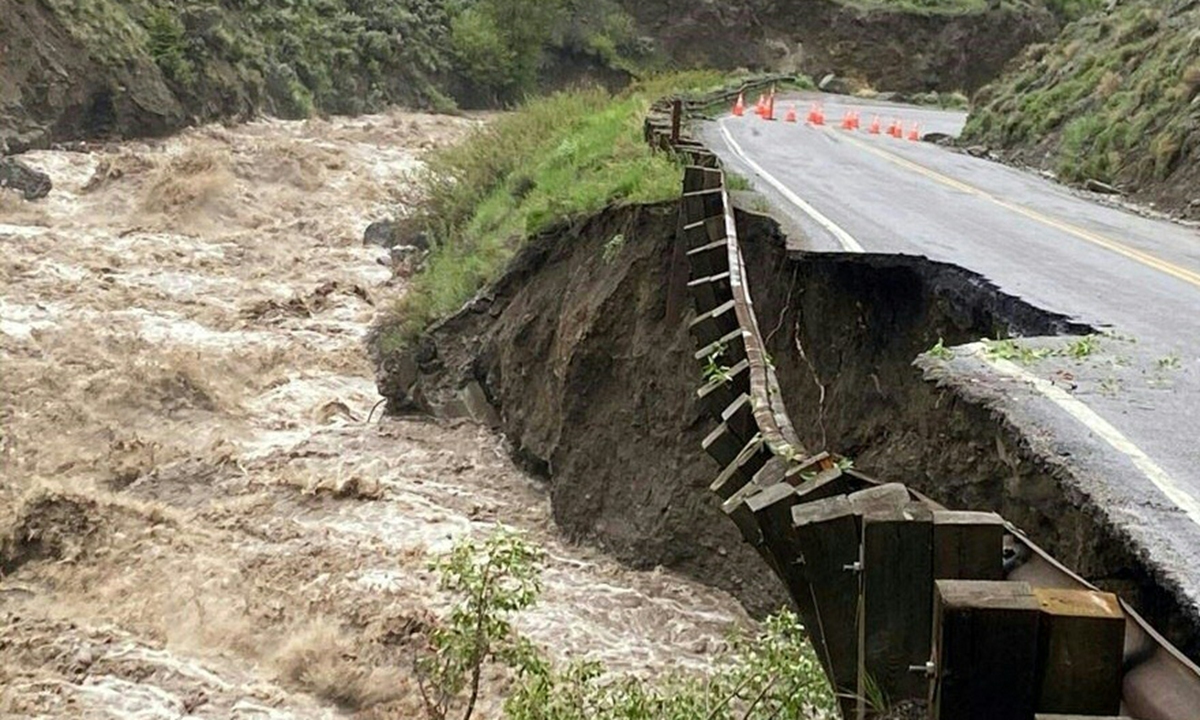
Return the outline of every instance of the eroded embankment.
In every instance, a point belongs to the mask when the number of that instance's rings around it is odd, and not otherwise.
[[[783,598],[771,575],[739,537],[706,488],[715,470],[699,446],[709,427],[694,396],[700,379],[684,317],[669,317],[682,280],[674,263],[675,209],[672,205],[617,209],[537,238],[515,261],[503,279],[470,307],[431,331],[415,354],[417,364],[392,360],[381,378],[395,411],[414,404],[450,413],[481,410],[471,397],[486,398],[518,452],[550,479],[555,518],[570,534],[599,542],[629,562],[672,566],[735,592],[753,610],[765,610]],[[1087,328],[1001,293],[986,280],[963,269],[915,257],[790,254],[776,224],[760,216],[739,212],[738,223],[755,309],[797,430],[808,448],[838,451],[881,480],[904,482],[953,507],[997,510],[1065,563],[1104,588],[1121,592],[1193,657],[1198,636],[1171,593],[1156,583],[1152,572],[1072,484],[1063,462],[1030,445],[1024,434],[982,403],[925,381],[912,361],[942,339],[947,346],[988,337],[1089,332]]]
[[[573,537],[590,539],[633,565],[675,567],[734,592],[751,610],[766,611],[780,606],[785,595],[710,497],[711,462],[700,450],[701,440],[711,429],[693,395],[698,378],[685,323],[666,316],[676,210],[672,204],[608,210],[578,225],[561,228],[534,239],[512,263],[504,277],[472,306],[433,329],[414,354],[421,370],[415,389],[409,387],[416,376],[403,357],[388,362],[380,384],[394,411],[404,409],[407,400],[442,412],[462,411],[463,387],[475,380],[498,409],[503,429],[519,454],[533,469],[550,478],[554,518]]]

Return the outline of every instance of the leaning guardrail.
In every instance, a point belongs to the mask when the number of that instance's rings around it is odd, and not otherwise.
[[[1200,717],[1200,669],[1164,640],[1127,603],[1097,589],[1060,564],[1017,529],[993,513],[951,511],[900,484],[884,484],[844,466],[829,453],[811,454],[796,436],[759,331],[724,175],[714,154],[683,131],[683,118],[696,110],[773,83],[778,78],[764,78],[756,83],[701,98],[665,100],[655,104],[645,124],[646,141],[686,159],[676,252],[686,262],[694,314],[689,324],[705,379],[696,393],[717,426],[702,443],[721,468],[710,488],[722,499],[722,508],[787,587],[806,624],[845,718],[867,718],[891,701],[924,700],[932,719],[1110,717],[1124,712],[1142,720],[1195,720]]]

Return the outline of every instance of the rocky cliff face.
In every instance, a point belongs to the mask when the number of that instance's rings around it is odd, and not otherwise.
[[[192,123],[264,113],[299,118],[314,112],[358,114],[396,103],[438,108],[452,107],[450,96],[469,107],[497,102],[497,95],[481,92],[456,71],[460,59],[451,45],[452,9],[447,3],[427,0],[368,3],[361,0],[263,2],[253,8],[210,0],[176,3],[165,0],[0,0],[0,151],[15,152],[60,141],[164,134]],[[566,3],[560,26],[548,36],[536,82],[544,89],[584,81],[615,87],[627,82],[630,57],[637,63],[804,72],[820,77],[831,72],[888,91],[971,90],[995,77],[1004,63],[1028,44],[1047,39],[1057,31],[1056,19],[1038,4],[986,7],[974,0],[936,0],[961,8],[931,11],[905,5],[898,9],[863,9],[827,0],[740,0],[724,3],[633,2],[604,0],[591,9],[574,0]]]
[[[82,40],[71,33],[44,3],[21,0],[0,0],[0,91],[0,152],[16,152],[46,144],[48,140],[103,136],[117,131],[130,135],[154,135],[179,126],[185,118],[185,110],[168,87],[158,67],[147,53],[131,54],[124,63],[109,66],[98,64]]]

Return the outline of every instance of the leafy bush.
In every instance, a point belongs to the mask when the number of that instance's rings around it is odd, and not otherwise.
[[[483,666],[488,662],[497,662],[522,672],[541,672],[544,664],[536,648],[526,639],[519,636],[509,621],[510,615],[534,605],[540,591],[540,564],[543,553],[517,533],[500,528],[478,545],[469,538],[456,544],[449,554],[433,563],[431,568],[440,575],[440,590],[454,594],[458,599],[446,618],[432,630],[428,639],[429,649],[417,662],[419,686],[426,713],[430,720],[445,720],[452,708],[461,703],[460,695],[469,690],[463,713],[464,720],[469,720],[477,703]]]
[[[516,673],[515,683],[504,704],[504,716],[510,720],[760,720],[834,717],[834,697],[796,615],[786,610],[770,617],[756,633],[733,635],[728,650],[717,655],[709,673],[674,672],[654,680],[613,674],[599,663],[584,661],[557,666],[525,639],[518,636],[509,622],[512,613],[531,607],[538,596],[541,551],[519,535],[502,529],[480,543],[466,539],[433,565],[441,577],[441,588],[452,593],[460,600],[430,636],[431,652],[420,661],[422,695],[429,720],[445,720],[452,707],[463,707],[463,720],[469,720],[474,707],[481,669],[486,662],[500,662]]]
[[[157,8],[148,13],[145,26],[148,37],[148,51],[162,71],[169,79],[184,85],[190,85],[194,80],[194,68],[186,56],[186,35],[185,28],[175,12],[165,8]]]
[[[515,62],[515,52],[505,41],[492,15],[477,8],[470,8],[453,19],[451,26],[451,43],[461,70],[471,81],[494,92],[502,92],[516,80],[513,73]]]
[[[505,703],[505,716],[511,720],[747,720],[795,719],[834,716],[834,697],[796,616],[787,609],[769,618],[757,634],[734,636],[731,650],[715,658],[711,672],[704,674],[673,673],[652,681],[632,676],[614,677],[597,663],[575,662],[558,669],[546,664],[525,675]]]

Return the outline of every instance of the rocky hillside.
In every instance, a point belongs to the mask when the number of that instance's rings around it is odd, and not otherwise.
[[[1096,0],[743,0],[718,3],[614,0],[55,0],[0,0],[0,151],[17,151],[65,140],[162,134],[196,122],[266,113],[282,117],[370,112],[395,103],[439,110],[503,106],[533,93],[587,79],[611,86],[627,82],[631,74],[667,67],[745,68],[843,75],[850,90],[859,84],[890,90],[972,90],[992,79],[1024,46],[1054,37],[1070,8]]]
[[[981,0],[755,0],[681,3],[621,1],[671,60],[682,65],[704,65],[724,69],[743,67],[802,71],[816,78],[832,73],[881,90],[917,91],[940,90],[974,90],[997,76],[1007,62],[1028,45],[1055,37],[1063,19],[1091,0],[1068,1],[996,2]]]
[[[358,114],[398,102],[442,111],[455,106],[501,105],[543,87],[568,83],[583,74],[611,83],[628,77],[619,67],[638,58],[642,51],[626,15],[610,0],[478,0],[468,3],[433,0],[0,0],[0,150],[16,151],[65,139],[159,134],[199,121],[264,113],[299,118],[313,113]]]
[[[1115,185],[1140,200],[1200,218],[1200,0],[1124,0],[1110,10],[1070,24],[1053,44],[1032,46],[1003,78],[979,92],[966,131],[966,140],[1004,150],[1012,160],[1050,169],[1066,182],[1098,181]]]

